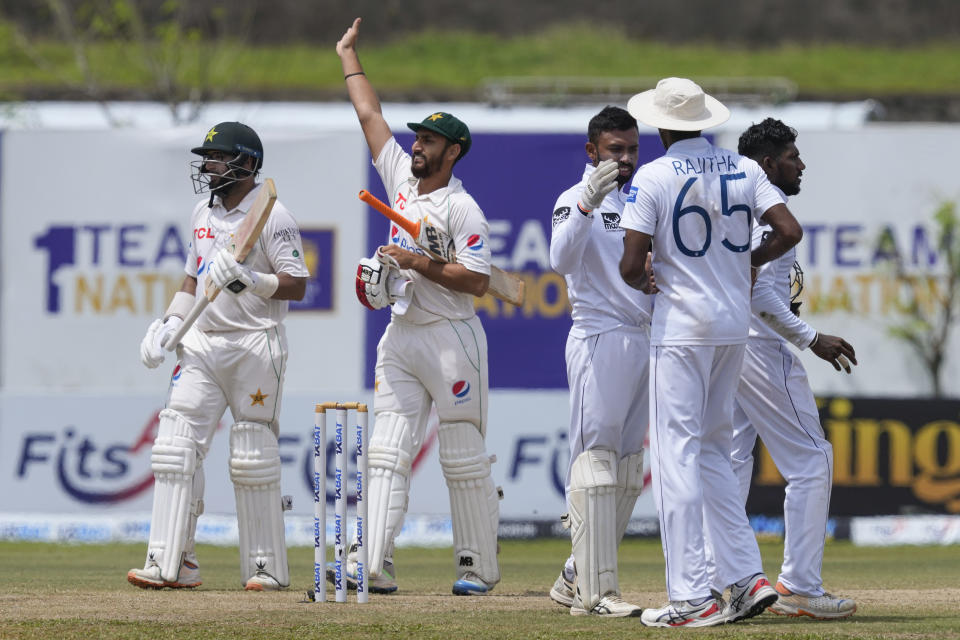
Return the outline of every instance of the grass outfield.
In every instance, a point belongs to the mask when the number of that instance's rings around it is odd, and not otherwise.
[[[789,43],[765,49],[704,43],[675,45],[630,39],[623,30],[607,29],[601,31],[584,24],[558,25],[528,36],[508,38],[474,33],[448,31],[415,33],[383,46],[361,35],[360,56],[377,89],[402,91],[411,96],[424,89],[447,90],[463,96],[478,88],[486,77],[513,76],[662,77],[676,75],[695,78],[718,77],[780,76],[794,80],[802,94],[857,98],[891,95],[955,94],[960,90],[960,43],[953,41],[903,47],[849,46],[843,43],[799,45]],[[325,43],[271,46],[246,46],[239,43],[226,44],[213,55],[213,67],[201,83],[220,91],[254,95],[286,92],[304,97],[326,94],[344,95],[341,68],[333,40]],[[13,43],[14,39],[0,21],[0,99],[13,99],[30,89],[81,88],[86,84],[69,44],[51,40],[32,42],[35,56],[45,61],[42,68]],[[152,85],[140,47],[120,42],[93,42],[87,51],[90,71],[102,88],[120,92],[149,91]],[[181,61],[175,76],[188,87],[198,83],[197,59],[211,59],[211,53],[188,40],[167,54]]]
[[[198,551],[204,584],[194,591],[143,591],[126,584],[126,569],[142,564],[145,545],[75,546],[0,542],[0,638],[98,639],[103,638],[261,638],[266,639],[353,638],[559,638],[588,637],[610,639],[690,632],[641,628],[638,619],[575,618],[546,596],[569,548],[565,540],[503,541],[501,582],[490,596],[469,598],[450,595],[453,573],[450,549],[403,548],[395,555],[401,591],[391,596],[372,596],[368,606],[300,603],[312,582],[312,548],[291,548],[292,587],[280,593],[248,593],[239,589],[237,549],[202,546]],[[769,613],[736,625],[698,630],[694,633],[727,638],[956,638],[960,629],[960,586],[957,582],[958,547],[861,548],[835,541],[827,546],[823,572],[828,586],[858,601],[858,612],[847,621],[825,622],[782,618]],[[662,553],[657,540],[626,540],[621,551],[621,585],[626,598],[646,607],[664,604]],[[769,577],[776,577],[782,550],[780,543],[760,544]]]

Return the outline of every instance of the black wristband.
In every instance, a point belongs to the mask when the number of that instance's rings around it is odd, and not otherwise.
[[[356,71],[358,72],[353,72],[345,75],[343,80],[345,80],[353,76],[361,75],[365,75],[365,71]]]

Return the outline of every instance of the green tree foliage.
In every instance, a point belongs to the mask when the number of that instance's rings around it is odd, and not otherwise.
[[[51,56],[50,49],[40,46],[29,37],[25,28],[10,18],[4,23],[3,30],[10,36],[7,47],[15,47],[38,67],[58,77],[65,87],[80,88],[85,96],[100,103],[112,124],[121,125],[110,111],[108,100],[115,96],[118,64],[145,89],[142,97],[166,103],[175,123],[193,122],[204,104],[221,97],[215,87],[227,85],[243,71],[238,65],[232,64],[231,52],[236,52],[249,32],[253,12],[243,15],[229,9],[230,1],[204,2],[201,8],[187,0],[164,0],[158,4],[142,0],[44,0],[42,8],[47,12],[51,28],[61,42],[69,47],[73,63],[65,66]]]
[[[941,204],[933,216],[937,229],[937,239],[944,265],[944,272],[935,274],[941,285],[935,289],[929,300],[923,300],[918,293],[920,286],[911,287],[912,295],[904,310],[905,319],[902,323],[888,328],[891,335],[906,342],[922,361],[931,380],[933,396],[941,398],[943,394],[942,370],[946,360],[953,327],[960,311],[960,238],[957,233],[958,229],[957,202],[947,201]],[[898,275],[905,278],[902,262],[898,260]]]

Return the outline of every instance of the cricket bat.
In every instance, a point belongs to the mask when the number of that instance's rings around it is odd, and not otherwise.
[[[409,220],[365,190],[360,190],[359,198],[385,216],[412,236],[419,247],[431,258],[440,262],[451,263],[457,262],[453,239],[438,227],[434,226],[426,218],[416,222]],[[505,302],[518,306],[523,304],[525,292],[525,282],[514,274],[507,273],[492,264],[488,289],[491,295]]]
[[[277,197],[274,181],[270,178],[266,178],[263,183],[258,194],[237,230],[233,235],[233,255],[237,262],[243,262],[250,252],[257,241],[268,219]],[[163,346],[168,351],[173,351],[202,312],[220,294],[220,288],[214,287],[208,277],[203,296],[197,296],[194,306],[184,319],[182,326]]]

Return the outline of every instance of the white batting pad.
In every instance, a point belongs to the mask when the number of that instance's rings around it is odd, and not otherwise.
[[[580,454],[572,463],[568,499],[573,553],[577,569],[575,595],[575,606],[579,599],[581,607],[588,611],[594,608],[604,596],[613,593],[618,594],[616,508],[617,478],[617,455],[613,451],[601,449],[590,449]]]
[[[629,455],[620,460],[617,469],[616,512],[617,545],[621,542],[638,498],[643,490],[643,459],[644,453],[642,449],[637,453]]]
[[[499,519],[499,494],[491,476],[491,457],[486,454],[483,438],[477,426],[468,422],[440,423],[438,435],[439,443],[439,459],[447,484],[450,496],[454,549],[458,578],[462,578],[466,572],[472,572],[491,587],[500,581],[500,574],[497,557],[497,538]]]
[[[414,452],[407,450],[411,442],[411,428],[406,418],[391,412],[377,413],[368,448],[368,478],[367,482],[368,514],[367,542],[369,546],[368,558],[369,576],[378,576],[382,573],[384,560],[392,552],[394,539],[401,529],[407,506],[409,483],[409,476]]]
[[[151,465],[155,478],[154,495],[148,551],[148,561],[156,562],[165,581],[173,582],[177,580],[187,539],[192,540],[191,526],[194,479],[198,456],[192,436],[192,428],[176,411],[165,409],[159,413],[158,435],[152,448]]]
[[[232,425],[230,437],[230,476],[234,486],[238,518],[241,579],[243,585],[260,570],[275,578],[282,587],[290,585],[280,488],[281,466],[277,437],[269,427],[261,423],[239,422]]]
[[[204,512],[204,505],[203,498],[205,487],[205,477],[202,463],[203,461],[198,454],[196,466],[193,477],[192,490],[192,497],[190,505],[190,516],[187,529],[183,551],[183,558],[197,565],[197,560],[195,552],[195,541],[197,524],[199,516]]]

